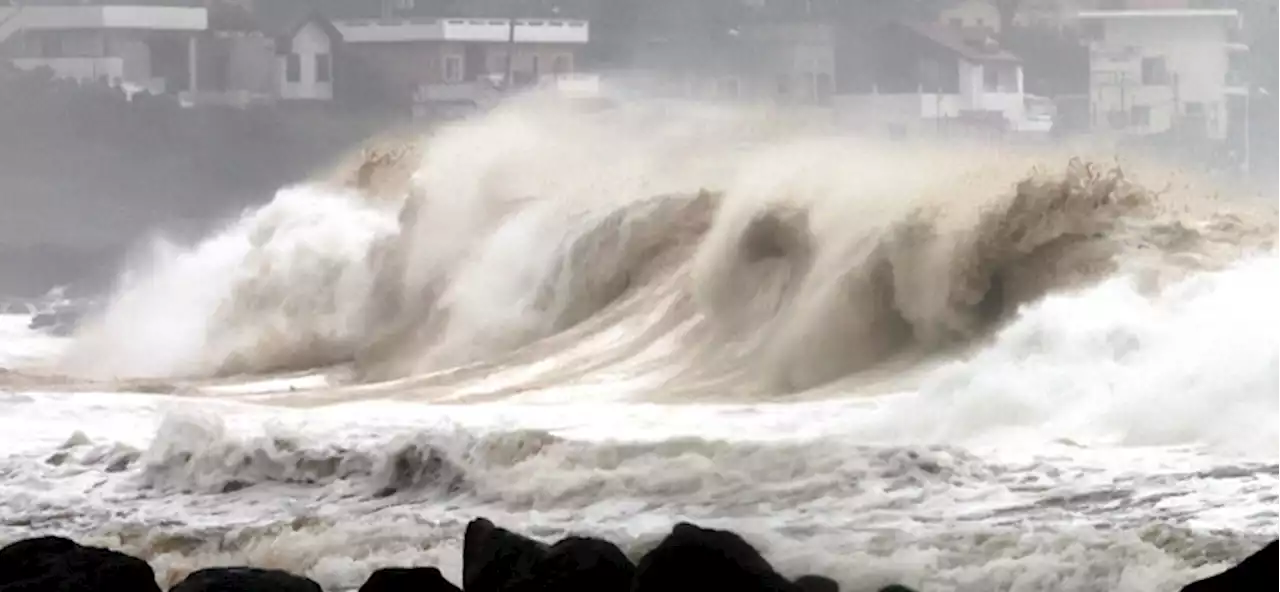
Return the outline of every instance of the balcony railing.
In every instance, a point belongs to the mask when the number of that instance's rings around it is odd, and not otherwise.
[[[511,21],[507,19],[363,19],[338,21],[334,24],[342,33],[346,41],[353,43],[433,41],[504,42],[512,38]],[[581,20],[549,19],[516,19],[513,40],[518,43],[565,43],[580,44],[589,42],[590,31],[589,22]]]

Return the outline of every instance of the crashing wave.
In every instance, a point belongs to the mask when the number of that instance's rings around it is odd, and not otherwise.
[[[518,104],[441,130],[412,149],[369,157],[342,189],[324,184],[292,188],[191,250],[171,249],[120,286],[105,314],[79,333],[63,364],[68,373],[97,377],[203,377],[309,368],[349,362],[364,382],[416,376],[417,385],[441,384],[467,367],[493,369],[560,359],[560,380],[625,362],[661,376],[665,388],[714,382],[769,394],[803,390],[870,368],[904,352],[930,352],[979,339],[1024,304],[1125,270],[1142,274],[1156,287],[1190,269],[1219,267],[1248,250],[1274,246],[1275,215],[1215,204],[1207,208],[1146,189],[1117,166],[1099,167],[1086,161],[954,147],[890,145],[865,140],[784,133],[744,117],[698,118],[624,110],[590,114]],[[589,355],[575,352],[587,340],[609,341]],[[1067,162],[1057,173],[1044,162]]]

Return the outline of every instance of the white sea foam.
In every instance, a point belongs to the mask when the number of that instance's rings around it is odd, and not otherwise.
[[[1223,451],[1274,459],[1280,449],[1280,399],[1277,328],[1280,324],[1280,266],[1274,253],[1243,262],[1226,271],[1197,275],[1153,295],[1142,294],[1132,277],[1120,277],[1088,290],[1054,295],[1029,307],[990,344],[971,359],[952,362],[927,378],[917,394],[902,397],[887,405],[882,429],[903,439],[948,442],[986,436],[1002,428],[1032,432],[1043,438],[1065,438],[1090,444],[1145,445],[1209,444]]]

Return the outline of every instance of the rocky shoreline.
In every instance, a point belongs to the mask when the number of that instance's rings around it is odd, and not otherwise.
[[[778,573],[752,545],[734,532],[706,528],[679,522],[663,540],[634,564],[615,544],[593,537],[569,536],[551,545],[501,528],[483,517],[470,521],[464,534],[462,587],[450,581],[435,567],[384,568],[373,573],[357,592],[681,592],[724,591],[775,592],[839,592],[840,586],[835,580],[819,575],[804,575],[791,580]],[[66,538],[47,536],[21,540],[0,549],[0,592],[160,592],[153,568],[141,559],[108,549],[84,546]],[[221,567],[196,570],[168,592],[324,592],[320,585],[305,577],[282,571],[247,567]],[[1277,590],[1278,540],[1222,573],[1186,585],[1181,592],[1244,592]],[[891,585],[879,592],[915,592],[903,586]]]

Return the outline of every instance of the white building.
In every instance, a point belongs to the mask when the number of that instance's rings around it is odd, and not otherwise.
[[[1149,9],[1087,11],[1079,13],[1082,27],[1090,39],[1090,97],[1092,124],[1095,129],[1128,134],[1148,134],[1168,132],[1175,129],[1216,139],[1225,137],[1232,116],[1239,117],[1231,97],[1248,91],[1241,73],[1247,47],[1235,41],[1241,23],[1238,12],[1232,9]]]
[[[334,56],[343,36],[330,21],[313,12],[293,21],[276,34],[274,47],[276,55],[275,84],[279,98],[287,100],[332,100],[334,93]]]
[[[1019,58],[1002,49],[980,29],[970,28],[965,30],[925,23],[898,23],[886,30],[875,42],[874,60],[869,65],[873,87],[870,92],[840,95],[834,100],[841,118],[849,124],[884,125],[906,129],[925,127],[940,129],[948,125],[974,125],[1010,130],[1024,129],[1026,121],[1026,97],[1024,93],[1022,64]]]
[[[574,74],[578,54],[591,38],[589,21],[572,19],[430,18],[351,20],[334,21],[347,52],[363,70],[364,87],[381,89],[386,96],[407,98],[417,114],[465,111],[494,100],[506,92],[539,84],[542,80]]]
[[[183,93],[182,98],[186,104],[221,104],[242,106],[280,101],[329,101],[334,98],[336,81],[339,76],[342,37],[330,21],[314,10],[279,11],[257,14],[242,9],[225,8],[214,12],[210,35],[201,39],[199,56],[200,82],[197,92]]]
[[[205,8],[146,6],[110,6],[70,5],[66,6],[23,6],[0,8],[0,53],[16,67],[27,69],[47,67],[60,77],[82,80],[104,80],[159,92],[188,90],[197,84],[197,35],[208,28],[208,16]]]

